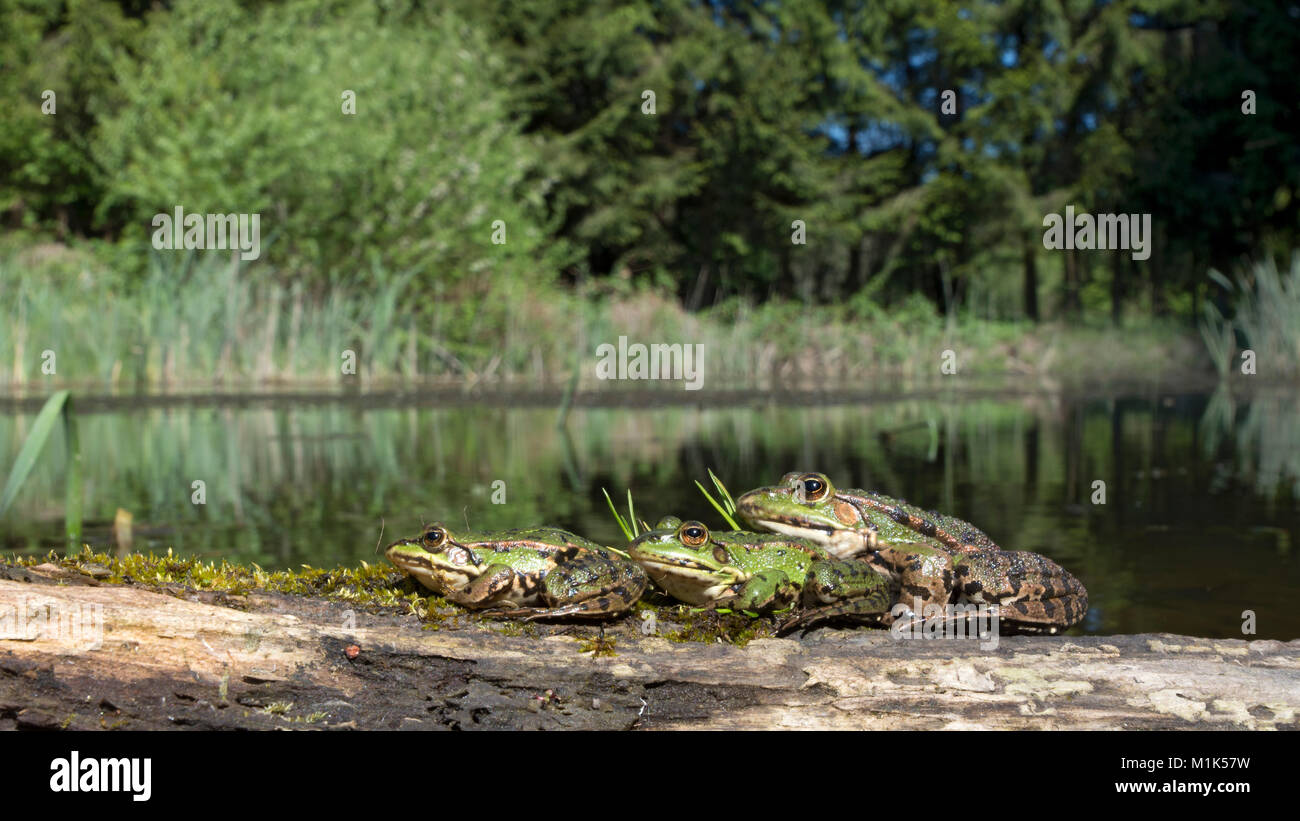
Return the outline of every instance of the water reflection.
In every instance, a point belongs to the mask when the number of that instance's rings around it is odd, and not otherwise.
[[[1300,577],[1292,547],[1300,529],[1300,433],[1294,393],[1235,398],[1222,394],[1141,397],[909,400],[856,405],[762,404],[739,408],[575,409],[562,429],[552,408],[366,408],[348,403],[284,408],[156,408],[84,415],[80,423],[86,486],[87,542],[111,548],[113,519],[119,507],[133,514],[135,548],[225,557],[277,567],[374,561],[382,521],[387,540],[435,520],[485,529],[552,523],[613,544],[621,538],[600,494],[603,486],[618,498],[630,487],[644,519],[672,513],[723,526],[692,485],[711,468],[736,492],[773,481],[789,469],[818,469],[842,485],[873,488],[969,519],[1006,547],[1042,551],[1070,569],[1090,588],[1092,606],[1084,632],[1166,631],[1239,638],[1243,610],[1257,613],[1259,637],[1300,637],[1300,618],[1287,605]],[[62,453],[39,465],[0,531],[9,549],[44,550],[61,545]],[[11,464],[33,416],[0,416],[0,447]],[[504,481],[505,504],[492,504],[494,481]],[[195,482],[203,482],[207,504],[192,504]]]

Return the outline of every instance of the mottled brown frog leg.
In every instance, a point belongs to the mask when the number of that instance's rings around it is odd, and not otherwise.
[[[619,562],[595,555],[585,555],[563,564],[549,572],[543,580],[543,596],[550,606],[545,608],[521,608],[501,614],[510,617],[521,617],[528,620],[569,616],[576,617],[595,617],[615,615],[628,609],[640,598],[648,583],[648,578],[640,566],[630,562]]]
[[[963,599],[978,603],[999,605],[1003,621],[1048,632],[1063,630],[1081,621],[1088,610],[1087,591],[1078,579],[1047,557],[1027,551],[987,551],[955,557],[954,576],[958,593]]]
[[[449,590],[444,596],[457,604],[473,609],[490,607],[494,598],[511,590],[516,580],[516,572],[506,565],[495,565],[462,588]]]
[[[930,604],[945,605],[949,602],[953,587],[953,561],[951,556],[929,545],[918,543],[903,543],[880,547],[868,561],[874,566],[882,568],[898,583],[897,604],[901,604],[913,613],[913,618],[920,618],[923,613],[915,608],[918,602],[922,608]],[[891,610],[883,619],[886,625],[892,624],[896,619]]]

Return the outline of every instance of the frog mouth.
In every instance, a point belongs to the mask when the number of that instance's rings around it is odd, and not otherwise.
[[[672,596],[693,605],[705,605],[723,594],[736,581],[731,576],[719,570],[684,559],[639,556],[633,555],[654,582]]]
[[[428,572],[433,570],[433,566],[432,562],[424,558],[416,558],[404,556],[389,557],[392,563],[405,572],[423,571]]]
[[[795,522],[779,519],[750,519],[755,525],[786,536],[805,539],[825,549],[837,558],[844,559],[862,555],[865,551],[875,548],[877,543],[874,532],[865,533],[848,528],[809,522],[805,520]]]
[[[711,567],[693,559],[644,554],[634,550],[629,553],[635,561],[642,566],[656,581],[659,576],[671,576],[677,578],[704,581],[710,580],[718,575],[719,568]]]
[[[439,561],[428,555],[399,555],[388,556],[391,563],[404,573],[420,581],[432,589],[442,590],[449,581],[460,584],[468,583],[473,577],[471,568]]]
[[[834,533],[839,529],[832,526],[800,520],[793,520],[778,518],[750,518],[751,522],[757,526],[780,534],[797,538],[804,538],[823,545],[829,542]]]

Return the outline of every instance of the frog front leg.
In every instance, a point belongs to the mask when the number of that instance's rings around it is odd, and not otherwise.
[[[1087,591],[1078,579],[1052,560],[1039,554],[1025,551],[984,551],[956,557],[954,565],[954,579],[958,594],[965,601],[1000,606],[1000,619],[1014,625],[1052,633],[1068,628],[1082,620],[1088,609]]]
[[[514,569],[505,565],[491,565],[485,571],[472,581],[462,586],[445,590],[444,597],[458,604],[473,609],[481,609],[509,605],[509,595],[516,585],[517,575]]]
[[[839,616],[887,615],[893,597],[889,581],[864,562],[841,560],[825,560],[815,562],[810,566],[802,590],[802,613],[779,626],[778,633],[783,633],[792,629]]]
[[[756,573],[741,585],[732,596],[719,599],[712,603],[713,608],[722,607],[745,611],[756,612],[781,609],[795,601],[800,591],[799,585],[790,579],[784,571],[774,569]]]
[[[504,614],[528,620],[566,616],[594,617],[615,615],[628,609],[640,598],[648,583],[648,577],[640,566],[632,562],[615,560],[595,554],[587,554],[569,560],[548,572],[542,580],[542,597],[548,607],[536,608],[521,608]]]

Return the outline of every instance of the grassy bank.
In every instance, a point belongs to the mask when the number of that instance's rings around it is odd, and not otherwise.
[[[367,284],[321,289],[278,284],[283,278],[217,254],[154,254],[143,277],[130,282],[94,255],[59,245],[38,245],[0,256],[0,311],[10,322],[0,345],[0,384],[10,390],[44,391],[63,386],[94,390],[254,389],[280,385],[359,386],[424,383],[540,388],[567,386],[577,368],[579,389],[644,387],[596,379],[597,346],[607,343],[703,344],[703,387],[795,390],[885,384],[893,390],[943,385],[943,362],[952,361],[959,379],[994,380],[1047,389],[1093,380],[1178,380],[1208,376],[1214,371],[1201,340],[1182,326],[1139,318],[1125,327],[992,320],[964,312],[943,318],[919,297],[888,308],[858,296],[839,304],[810,306],[781,299],[755,305],[736,299],[693,314],[649,287],[615,279],[575,285],[513,284],[498,276],[477,295],[445,293],[438,283],[372,271]],[[356,373],[344,372],[354,356]]]

